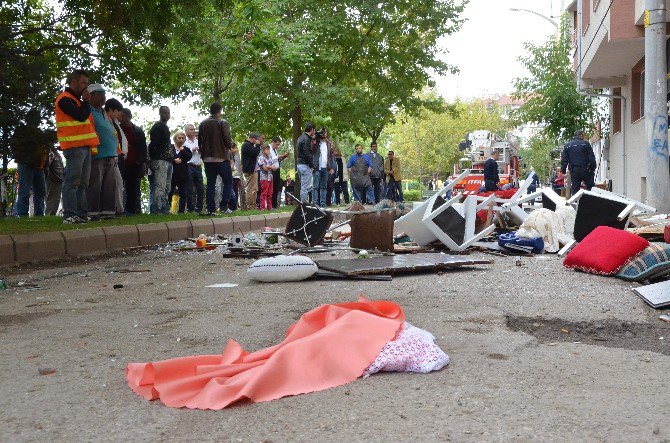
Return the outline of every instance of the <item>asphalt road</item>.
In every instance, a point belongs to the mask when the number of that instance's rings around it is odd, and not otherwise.
[[[249,282],[244,273],[251,260],[225,259],[214,253],[179,253],[157,250],[30,268],[15,268],[4,273],[12,285],[22,281],[43,286],[43,290],[0,290],[0,362],[0,441],[54,441],[207,440],[257,442],[280,441],[499,441],[524,440],[599,441],[670,441],[670,398],[667,379],[670,372],[670,326],[631,292],[631,283],[564,270],[557,256],[523,258],[517,267],[514,258],[498,258],[476,253],[470,256],[494,260],[494,264],[436,274],[418,274],[395,278],[392,282],[314,281],[271,285]],[[369,298],[394,300],[404,308],[409,322],[433,333],[452,361],[449,367],[432,374],[383,373],[329,390],[255,404],[241,404],[219,411],[172,409],[137,396],[125,385],[125,364],[197,354],[220,353],[229,337],[237,340],[250,351],[280,342],[289,324],[319,304],[355,300],[361,292]],[[204,286],[216,283],[238,283],[238,288],[212,289]],[[122,269],[146,270],[150,272],[109,272]],[[40,376],[39,369],[55,370],[52,374]]]

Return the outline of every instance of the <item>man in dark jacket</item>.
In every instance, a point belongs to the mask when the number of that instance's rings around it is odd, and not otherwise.
[[[305,131],[298,139],[296,144],[297,156],[297,169],[300,180],[300,198],[302,202],[308,202],[310,192],[312,191],[312,184],[314,163],[312,147],[312,140],[315,136],[316,128],[313,122],[308,122],[305,127]]]
[[[220,204],[221,208],[228,208],[232,188],[232,172],[230,158],[230,150],[233,145],[229,123],[222,118],[222,108],[219,102],[214,102],[210,107],[210,116],[200,123],[198,133],[198,144],[202,160],[205,165],[205,173],[207,181],[206,196],[207,215],[211,216],[216,214],[217,206],[215,199],[215,192],[217,177],[221,177],[223,185],[222,197]],[[225,212],[232,212],[229,208]]]
[[[145,134],[143,130],[132,123],[132,112],[127,108],[122,109],[121,124],[121,128],[125,135],[128,142],[128,152],[125,160],[124,179],[126,186],[126,198],[125,209],[127,214],[141,214],[141,182],[142,178],[146,173],[147,164],[149,160]]]
[[[151,160],[149,164],[153,174],[154,185],[150,211],[152,214],[157,213],[169,213],[170,207],[168,200],[168,194],[170,189],[171,179],[172,161],[174,156],[172,146],[169,127],[166,125],[170,118],[170,109],[166,106],[161,106],[159,109],[160,120],[153,125],[150,131],[150,142],[148,148],[149,155]]]
[[[484,183],[486,191],[494,191],[498,189],[499,177],[499,170],[497,162],[500,154],[499,151],[493,151],[491,155],[484,164]]]
[[[241,157],[242,175],[244,179],[245,199],[241,203],[244,210],[251,210],[256,209],[256,203],[258,195],[258,171],[257,160],[260,153],[260,142],[261,134],[251,132],[248,136],[247,140],[241,145]]]
[[[384,159],[378,152],[378,146],[376,142],[372,142],[370,146],[371,150],[368,156],[372,165],[372,171],[370,174],[370,178],[372,183],[374,194],[375,203],[379,203],[383,195],[385,195],[385,182],[384,163]]]
[[[318,134],[316,151],[313,157],[314,162],[313,177],[313,181],[312,202],[322,207],[326,206],[327,199],[326,196],[328,185],[329,175],[334,174],[332,151],[332,142],[328,137],[327,130],[323,127]]]
[[[568,167],[570,168],[572,185],[571,188],[571,195],[575,195],[581,188],[582,181],[586,186],[587,190],[591,190],[594,185],[594,172],[596,168],[596,161],[593,149],[589,142],[584,140],[584,133],[581,129],[575,132],[573,139],[565,144],[562,154],[561,165],[561,172],[565,174]]]
[[[41,118],[38,109],[32,108],[26,115],[26,124],[17,127],[13,134],[11,144],[14,158],[18,166],[19,178],[19,183],[17,205],[17,216],[29,216],[29,201],[31,188],[33,192],[34,216],[43,216],[45,209],[46,186],[44,169],[48,158],[48,146],[45,134],[39,127]]]

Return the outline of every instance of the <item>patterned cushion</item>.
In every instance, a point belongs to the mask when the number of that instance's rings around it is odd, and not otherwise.
[[[663,271],[670,271],[670,244],[662,243],[652,243],[647,247],[641,253],[627,262],[617,274],[617,277],[630,281],[640,281],[659,273],[663,273]]]

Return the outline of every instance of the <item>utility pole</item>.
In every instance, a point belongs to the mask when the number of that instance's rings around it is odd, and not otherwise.
[[[668,138],[668,130],[666,46],[666,0],[645,0],[645,94],[644,111],[646,135],[647,189],[647,203],[662,212],[667,213],[670,209],[670,180]]]

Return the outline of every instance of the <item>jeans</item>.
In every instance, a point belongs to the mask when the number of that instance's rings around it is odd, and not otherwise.
[[[345,204],[349,204],[350,200],[347,181],[340,182],[334,182],[335,201],[338,206],[341,202],[340,198],[340,194],[343,194]]]
[[[171,184],[171,172],[172,166],[170,162],[163,160],[153,160],[149,163],[153,173],[153,187],[150,211],[151,214],[166,214],[170,213],[170,206],[168,200],[168,195]]]
[[[225,161],[221,162],[205,162],[205,174],[207,179],[206,196],[207,213],[215,213],[217,209],[217,203],[215,200],[215,190],[217,177],[221,177],[223,184],[223,190],[220,204],[226,207],[230,200],[232,184],[232,173],[230,163],[229,161]]]
[[[204,189],[202,169],[201,165],[188,164],[188,173],[189,179],[187,191],[187,208],[189,212],[201,212],[203,205],[203,199]]]
[[[87,145],[83,147],[70,148],[63,151],[66,162],[64,173],[63,196],[62,194],[63,206],[63,217],[68,218],[74,216],[86,217],[88,211],[87,192],[89,182],[91,163],[90,149]]]
[[[359,188],[352,186],[352,192],[354,200],[366,204],[374,204],[374,193],[373,188],[370,184],[370,186]],[[365,196],[365,202],[363,199]]]
[[[108,216],[116,214],[117,210],[116,206],[118,197],[117,186],[118,162],[117,157],[104,157],[100,158],[92,159],[88,192],[87,190],[89,215],[93,216],[104,215]]]
[[[29,216],[29,208],[30,190],[33,189],[34,216],[43,216],[45,209],[45,203],[46,185],[44,171],[36,169],[28,165],[18,163],[19,179],[19,184],[17,206],[17,215],[22,216]]]
[[[228,209],[235,212],[238,208],[238,199],[240,195],[241,181],[240,177],[233,177],[233,182],[231,192],[231,197],[229,203]]]
[[[390,176],[387,186],[386,198],[390,199],[397,202],[403,202],[404,200],[401,181],[396,181]]]
[[[297,169],[300,179],[300,183],[301,187],[300,192],[300,200],[304,203],[308,202],[310,192],[312,191],[312,175],[313,177],[312,169],[310,166],[303,164],[298,164]]]
[[[312,202],[314,204],[325,208],[326,202],[326,196],[328,176],[328,169],[321,169],[313,171],[313,179]]]

